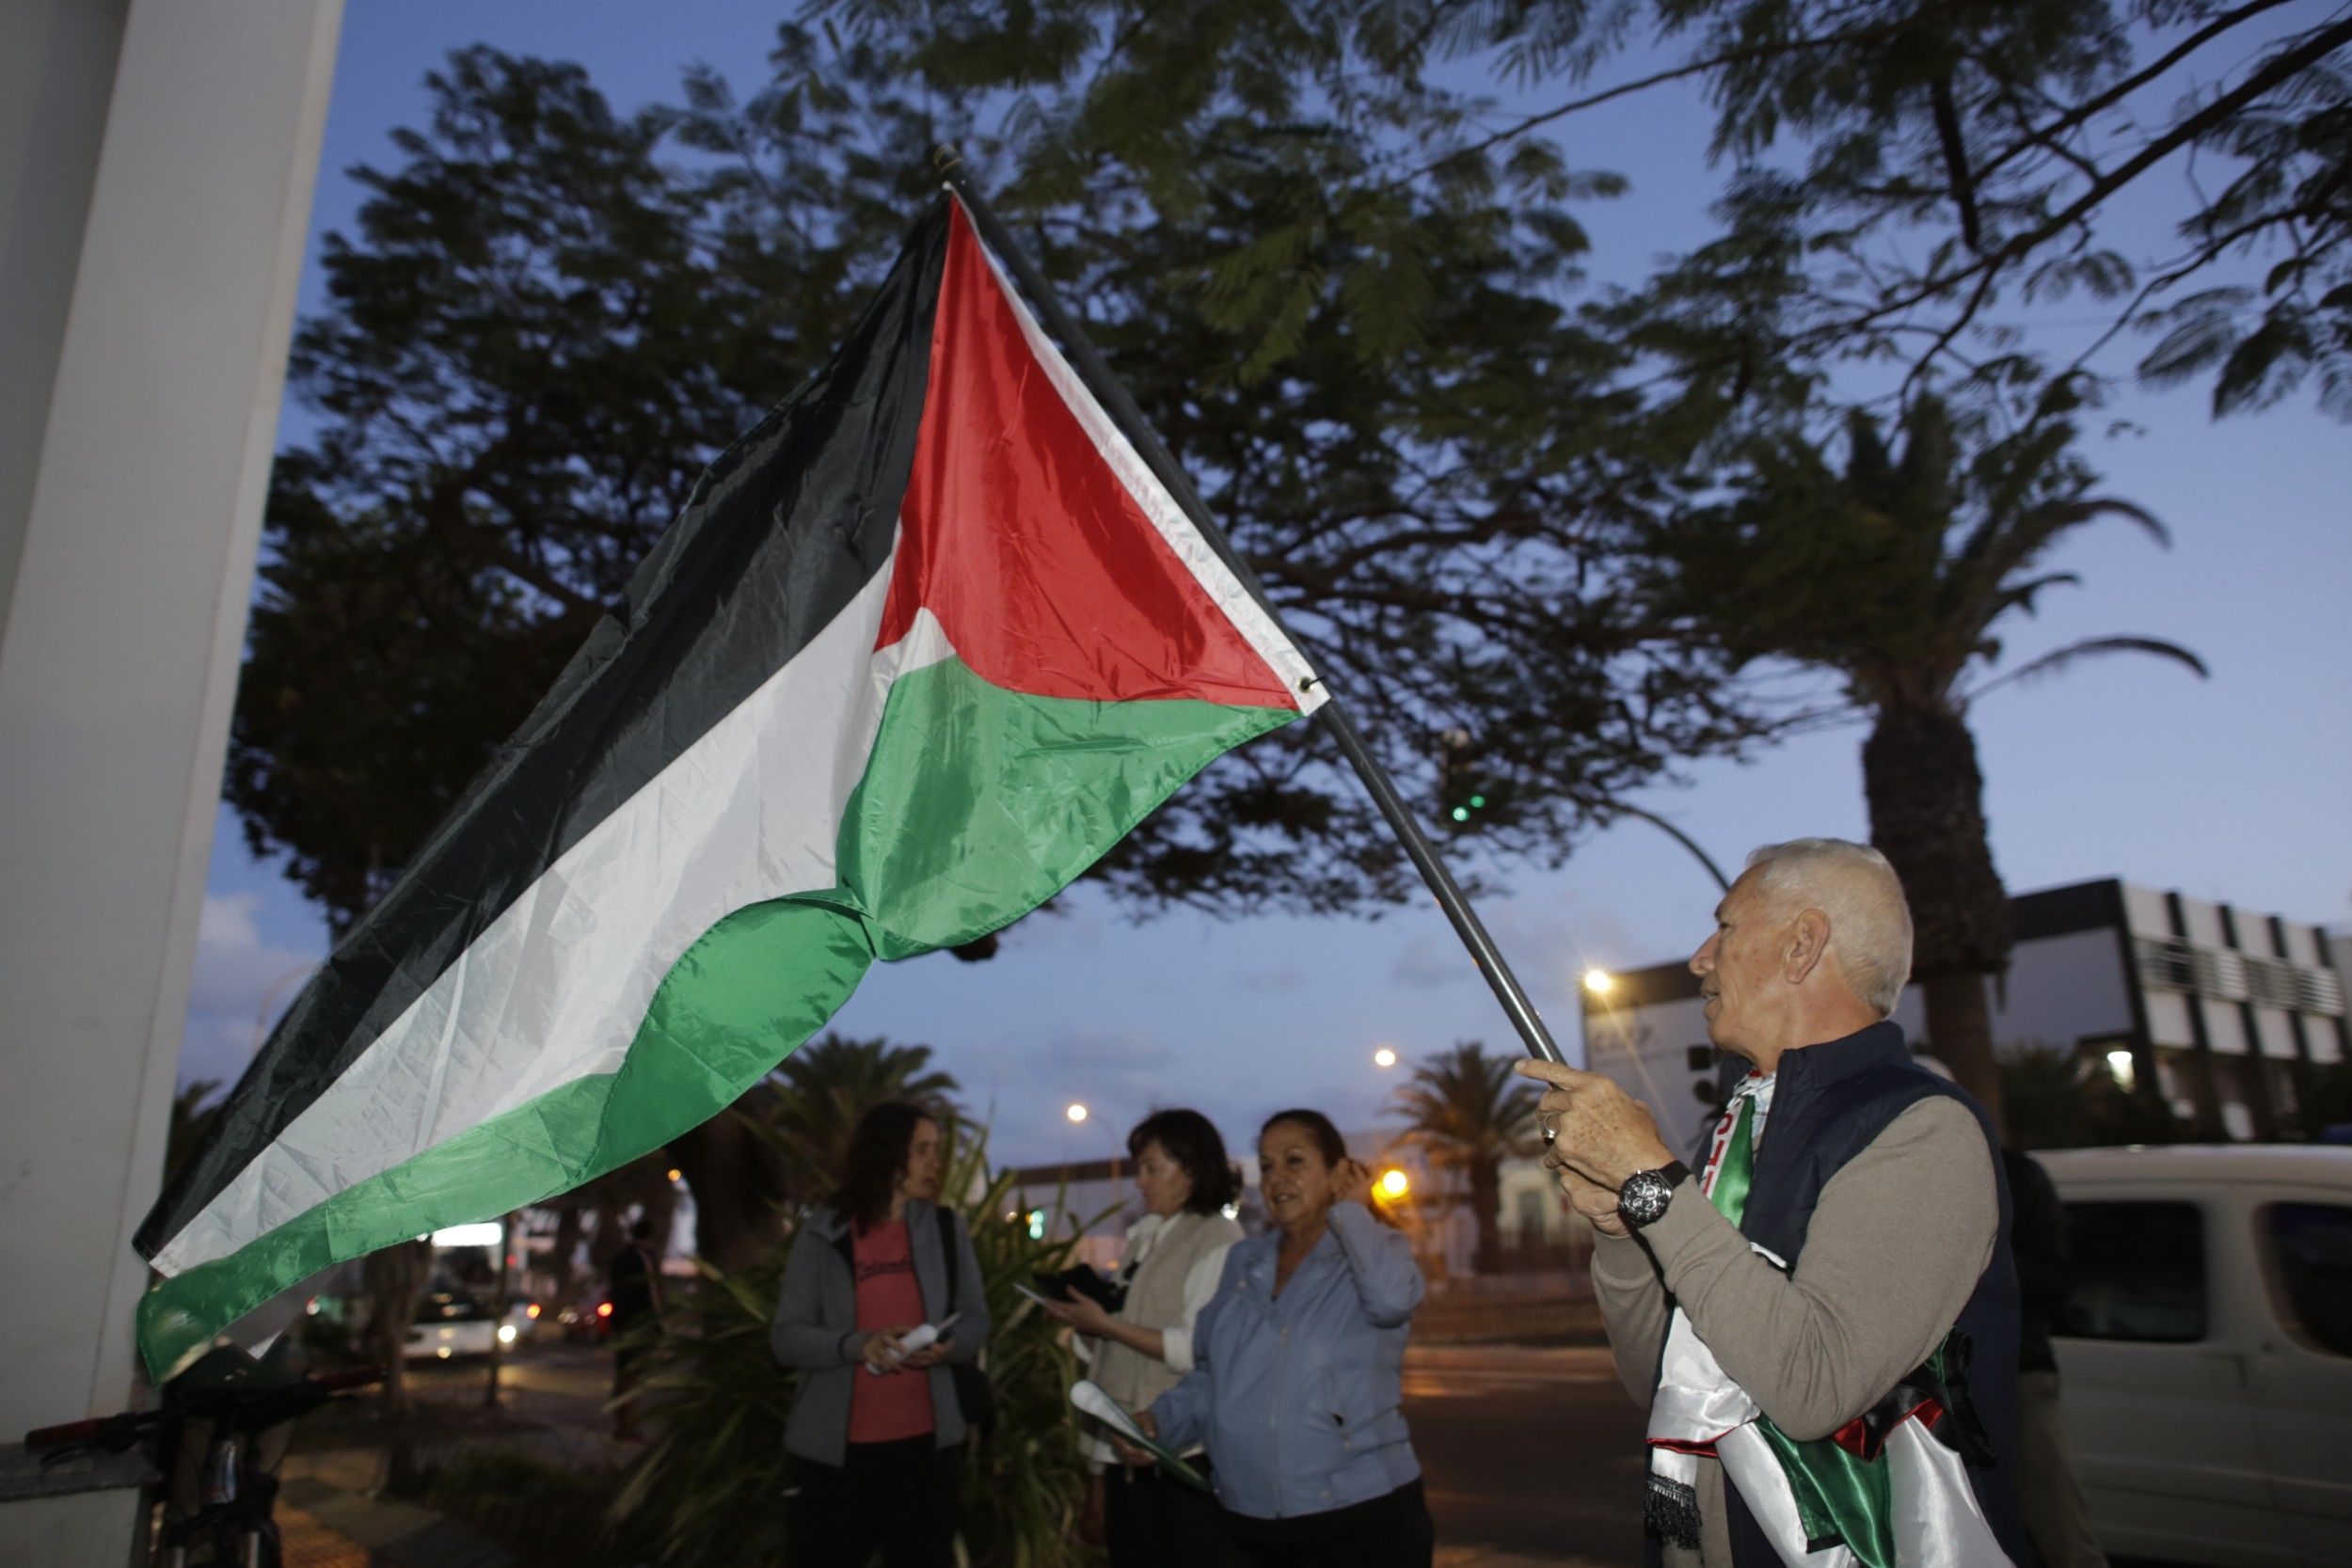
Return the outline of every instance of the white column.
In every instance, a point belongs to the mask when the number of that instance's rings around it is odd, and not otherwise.
[[[0,408],[0,1443],[36,1426],[120,1408],[133,1391],[132,1312],[146,1277],[128,1240],[155,1195],[303,245],[340,23],[342,0],[7,0],[0,20],[0,87],[37,88],[0,115],[0,255],[59,285],[10,300],[0,343],[26,350]],[[92,1517],[58,1498],[0,1511],[0,1560],[40,1550],[28,1526],[74,1561]]]

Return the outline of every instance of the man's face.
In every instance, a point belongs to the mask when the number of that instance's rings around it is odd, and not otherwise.
[[[1743,874],[1718,906],[1716,928],[1689,961],[1691,970],[1698,975],[1709,1037],[1717,1046],[1752,1060],[1771,1044],[1786,984],[1779,967],[1786,922],[1772,917],[1758,886],[1757,872]]]

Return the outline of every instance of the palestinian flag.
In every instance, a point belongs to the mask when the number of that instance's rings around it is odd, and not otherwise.
[[[960,205],[948,199],[921,225],[852,337],[813,384],[724,453],[540,707],[298,998],[226,1103],[218,1130],[157,1202],[135,1240],[164,1279],[141,1303],[141,1349],[160,1378],[278,1291],[342,1259],[560,1194],[659,1147],[721,1110],[826,1022],[873,963],[964,942],[1009,924],[1068,884],[1211,759],[1319,705],[1321,689],[1300,653],[1209,546],[1008,287]]]

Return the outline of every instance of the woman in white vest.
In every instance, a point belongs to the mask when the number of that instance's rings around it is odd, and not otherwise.
[[[1084,1296],[1044,1309],[1094,1341],[1091,1379],[1127,1411],[1142,1410],[1194,1367],[1192,1332],[1195,1322],[1218,1287],[1227,1253],[1243,1232],[1224,1212],[1236,1196],[1234,1173],[1216,1127],[1198,1112],[1176,1108],[1156,1113],[1133,1129],[1126,1145],[1136,1163],[1137,1189],[1150,1212],[1129,1231],[1122,1307],[1114,1314]],[[1101,1436],[1089,1435],[1087,1446],[1101,1485],[1110,1568],[1219,1568],[1228,1560],[1220,1512],[1214,1498],[1165,1478],[1152,1465],[1130,1466]],[[1209,1461],[1196,1457],[1195,1466],[1206,1473]]]

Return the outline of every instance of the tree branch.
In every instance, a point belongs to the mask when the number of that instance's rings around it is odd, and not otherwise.
[[[2253,0],[2234,11],[2225,14],[2192,35],[2146,68],[2063,115],[2057,120],[1989,160],[1979,172],[1984,180],[2033,145],[2043,144],[2086,121],[2156,78],[2220,35],[2266,11],[2287,5],[2291,0]]]

